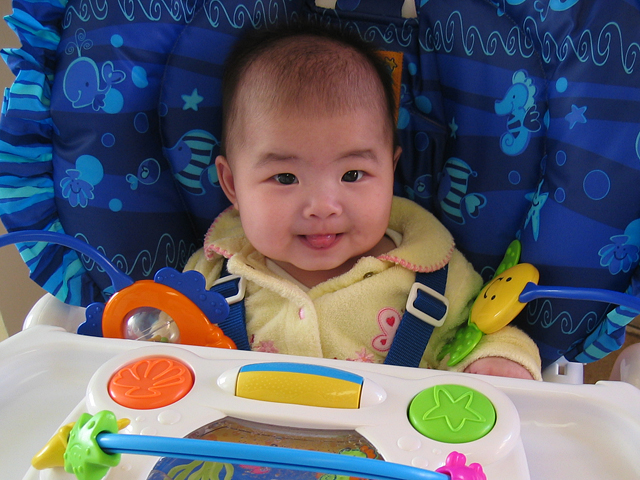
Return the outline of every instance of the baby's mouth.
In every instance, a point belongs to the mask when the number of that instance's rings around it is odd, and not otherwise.
[[[304,235],[303,237],[306,241],[312,248],[319,249],[326,249],[332,246],[339,239],[339,234],[322,234],[318,235]]]

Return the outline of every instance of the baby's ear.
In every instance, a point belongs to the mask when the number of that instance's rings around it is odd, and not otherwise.
[[[393,163],[394,172],[400,158],[402,152],[402,148],[399,146],[398,145],[395,149]]]
[[[223,191],[230,202],[237,208],[237,199],[233,174],[227,159],[223,156],[219,155],[215,160],[215,164],[218,176],[218,180]]]

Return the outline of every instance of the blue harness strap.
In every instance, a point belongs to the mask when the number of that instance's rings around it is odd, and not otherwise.
[[[436,271],[428,273],[417,273],[416,278],[408,297],[406,308],[393,342],[384,363],[386,364],[418,367],[434,328],[443,324],[446,318],[448,307],[448,302],[444,295],[448,272],[448,265]],[[218,325],[227,336],[231,338],[239,350],[250,350],[245,321],[244,297],[245,291],[245,279],[237,275],[230,275],[226,269],[226,262],[221,277],[210,289],[224,296],[228,303],[230,311],[228,317]]]
[[[391,346],[384,363],[391,365],[418,367],[433,331],[435,327],[442,325],[445,321],[448,309],[448,302],[444,295],[448,272],[448,265],[438,270],[428,273],[417,273],[415,282],[410,292],[405,311]]]
[[[225,262],[220,279],[214,283],[210,290],[214,291],[222,295],[226,300],[229,305],[229,314],[226,319],[217,324],[223,330],[224,334],[233,340],[239,350],[251,350],[249,343],[245,320],[245,309],[244,300],[246,279],[237,275],[232,275],[227,271]]]

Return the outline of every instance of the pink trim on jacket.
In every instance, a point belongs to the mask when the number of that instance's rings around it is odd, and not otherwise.
[[[217,247],[211,243],[207,244],[207,240],[221,217],[223,213],[225,213],[233,209],[234,207],[233,205],[228,207],[216,217],[214,221],[206,232],[205,237],[204,248],[205,258],[209,261],[213,260],[213,255],[217,254],[224,257],[228,259],[234,254],[222,248]]]
[[[448,253],[443,260],[443,261],[431,266],[423,266],[412,263],[398,257],[386,254],[382,255],[376,258],[385,261],[389,261],[399,265],[411,271],[423,273],[427,273],[439,270],[445,266],[450,262],[452,256],[455,249],[455,245],[452,245]]]

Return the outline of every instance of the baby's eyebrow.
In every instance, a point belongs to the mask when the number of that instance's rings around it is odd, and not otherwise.
[[[284,162],[294,162],[302,160],[297,156],[292,154],[269,152],[260,156],[257,162],[256,166],[261,167],[271,163]],[[371,161],[378,162],[379,158],[372,149],[362,149],[360,150],[352,150],[339,154],[334,161],[341,161],[356,157]]]
[[[347,159],[355,157],[361,158],[372,161],[377,162],[379,161],[379,157],[372,150],[368,149],[361,150],[357,150],[351,151],[346,152],[338,158],[339,160],[343,159]]]
[[[266,165],[270,163],[279,162],[283,162],[299,160],[299,158],[293,155],[274,153],[276,152],[271,152],[260,156],[256,166],[262,166]]]

